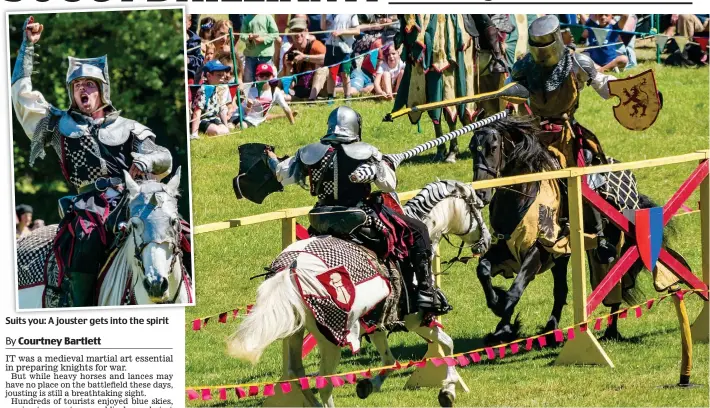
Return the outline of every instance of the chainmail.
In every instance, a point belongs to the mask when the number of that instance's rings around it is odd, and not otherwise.
[[[555,66],[552,71],[548,71],[534,61],[529,53],[521,60],[518,63],[518,69],[525,78],[527,83],[527,87],[530,91],[535,92],[543,91],[548,92],[553,92],[561,86],[570,74],[573,63],[573,56],[571,52],[566,52],[563,58]]]
[[[47,143],[50,143],[60,158],[62,157],[61,153],[60,134],[58,130],[56,118],[55,120],[52,115],[48,115],[40,120],[35,130],[31,143],[31,149],[29,162],[31,167],[33,166],[37,158],[44,159],[46,155],[44,148]]]

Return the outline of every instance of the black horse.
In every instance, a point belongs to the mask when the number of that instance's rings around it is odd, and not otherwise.
[[[502,319],[489,339],[493,342],[504,342],[518,337],[519,322],[511,323],[513,312],[525,289],[537,274],[549,269],[553,272],[554,290],[553,310],[543,332],[556,329],[567,297],[567,266],[569,259],[566,186],[563,180],[547,180],[497,188],[494,195],[492,189],[476,189],[477,193],[484,203],[490,204],[490,227],[498,240],[481,259],[477,268],[477,277],[482,284],[488,307]],[[509,117],[476,131],[469,146],[473,156],[474,180],[529,174],[558,169],[560,165],[540,142],[537,136],[541,129],[533,117]],[[616,178],[627,177],[632,191],[624,197],[633,197],[633,204],[607,198],[615,207],[648,208],[657,206],[647,197],[637,193],[635,179],[630,172],[613,173]],[[634,303],[637,298],[635,280],[643,265],[638,261],[624,277],[621,296],[626,303]],[[587,235],[585,241],[590,268],[598,267],[610,268],[596,250],[596,236]],[[492,285],[491,279],[507,265],[516,275],[513,283],[507,292]],[[604,235],[617,244],[622,234],[612,223],[605,226]],[[604,338],[620,339],[615,319],[605,333]],[[585,231],[591,231],[593,218],[585,216]],[[599,180],[613,175],[604,174],[592,176],[590,185]],[[607,304],[613,312],[619,310],[620,303]],[[627,236],[624,247],[631,246],[632,240]],[[599,283],[592,280],[594,286]]]

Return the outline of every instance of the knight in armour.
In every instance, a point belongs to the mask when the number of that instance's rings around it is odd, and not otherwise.
[[[401,262],[404,277],[412,282],[416,276],[416,302],[419,309],[424,313],[444,314],[451,309],[442,292],[434,287],[431,271],[431,243],[426,225],[420,221],[406,216],[385,205],[383,195],[372,192],[372,185],[368,183],[354,183],[349,176],[359,167],[365,163],[376,164],[377,174],[374,184],[384,193],[394,192],[397,182],[394,168],[375,147],[362,141],[362,119],[359,113],[348,107],[339,107],[329,114],[327,132],[318,142],[300,148],[294,156],[280,161],[272,150],[267,151],[268,164],[281,186],[296,184],[309,188],[310,194],[318,198],[318,202],[309,214],[311,234],[329,234],[354,241],[373,251],[382,259],[395,259]]]
[[[539,117],[543,131],[540,136],[540,140],[557,159],[561,167],[607,163],[601,144],[594,134],[575,120],[574,115],[579,106],[580,93],[585,86],[589,86],[605,99],[610,99],[610,94],[607,83],[615,78],[597,71],[593,62],[589,55],[577,53],[563,42],[558,18],[552,14],[537,18],[530,26],[528,44],[529,52],[512,67],[512,80],[525,86],[530,92],[529,105],[533,115]],[[598,255],[605,263],[616,255],[616,248],[604,237],[602,216],[595,208],[585,205],[585,220],[599,237]]]
[[[47,290],[56,293],[58,307],[95,306],[97,276],[107,260],[109,251],[125,219],[124,170],[134,178],[153,178],[160,180],[172,171],[172,156],[167,149],[156,144],[156,135],[147,127],[135,121],[122,117],[112,104],[107,56],[88,58],[68,57],[69,67],[66,78],[66,86],[70,101],[69,110],[61,110],[48,103],[40,92],[33,89],[31,76],[35,63],[35,49],[44,27],[30,17],[25,22],[23,29],[23,41],[12,73],[11,86],[12,103],[18,120],[31,141],[30,165],[45,157],[45,146],[50,145],[59,157],[60,169],[67,182],[76,189],[76,195],[61,198],[59,208],[62,219],[52,249],[56,257],[61,281],[59,287],[47,286]]]

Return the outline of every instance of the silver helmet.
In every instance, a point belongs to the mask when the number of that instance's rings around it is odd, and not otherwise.
[[[91,58],[80,58],[68,57],[69,65],[66,80],[66,84],[72,106],[76,106],[73,95],[72,82],[78,79],[83,78],[93,79],[98,83],[103,104],[107,105],[111,105],[110,94],[110,85],[107,58],[107,55],[101,57]]]
[[[361,140],[361,128],[362,120],[361,115],[349,107],[341,106],[332,111],[328,119],[328,129],[326,134],[320,141],[334,141],[344,143],[349,143],[356,142]]]
[[[560,30],[560,24],[558,18],[553,15],[545,15],[534,20],[529,28],[529,38],[528,42],[530,54],[535,62],[544,67],[554,67],[563,57],[567,51],[562,38]]]

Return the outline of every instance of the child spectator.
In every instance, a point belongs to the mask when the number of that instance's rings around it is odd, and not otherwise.
[[[239,38],[246,43],[243,52],[245,59],[245,66],[243,75],[244,81],[249,82],[254,81],[256,67],[264,63],[273,65],[274,47],[274,42],[278,35],[278,29],[275,21],[272,15],[268,14],[261,14],[257,15],[249,14],[244,17],[242,24],[242,33]]]
[[[273,68],[270,64],[262,63],[256,67],[256,71],[255,75],[257,81],[253,86],[249,88],[245,101],[242,105],[241,111],[244,115],[243,120],[243,127],[255,127],[259,125],[269,118],[269,112],[275,103],[279,105],[284,111],[291,124],[295,124],[295,119],[294,115],[286,101],[284,92],[274,84],[272,85],[274,74]],[[239,123],[239,113],[232,116],[231,121],[235,124]]]
[[[374,84],[375,94],[381,96],[387,100],[394,100],[394,94],[398,90],[405,68],[405,62],[401,59],[393,44],[391,45],[384,50],[384,60],[377,68]]]
[[[193,101],[193,111],[191,125],[191,139],[199,139],[198,130],[210,136],[221,135],[229,132],[229,106],[232,100],[229,88],[226,84],[231,68],[223,64],[217,60],[212,60],[203,67],[207,85],[200,87]]]
[[[218,56],[224,54],[231,54],[231,44],[229,36],[229,29],[232,28],[232,23],[228,20],[219,20],[214,24],[212,34],[212,39],[215,40],[214,43],[216,50],[216,55]]]
[[[585,26],[591,27],[583,32],[582,37],[587,39],[589,47],[596,47],[585,51],[594,62],[598,71],[603,72],[614,69],[617,72],[628,64],[629,60],[625,54],[618,54],[616,46],[609,45],[620,41],[620,30],[626,23],[629,15],[621,15],[619,22],[614,21],[612,14],[598,14],[592,16],[586,21]],[[601,28],[606,30],[606,38],[602,39],[598,39],[594,32],[591,28]],[[601,45],[598,40],[604,41]],[[597,20],[593,20],[596,15]]]
[[[339,64],[338,72],[342,81],[345,95],[345,99],[350,97],[350,79],[351,63],[349,60],[355,38],[360,32],[359,27],[359,23],[357,15],[345,14],[329,15],[321,15],[321,30],[332,30],[326,42],[326,51],[324,65],[329,66]],[[333,99],[335,90],[335,81],[331,75],[328,75],[327,82],[327,88],[329,99]]]
[[[202,40],[202,50],[203,54],[206,54],[206,45],[213,39],[212,34],[213,36],[213,29],[215,22],[214,18],[210,17],[205,17],[200,23],[199,31],[199,35]]]
[[[25,204],[21,204],[16,207],[16,216],[18,221],[16,224],[16,238],[21,238],[26,236],[30,234],[30,225],[32,224],[33,208],[30,206]]]
[[[215,59],[215,48],[214,44],[210,43],[205,45],[204,56],[204,63],[206,63],[214,59]]]

